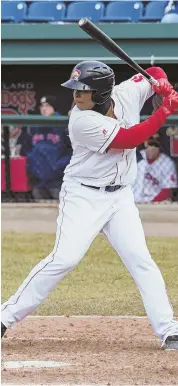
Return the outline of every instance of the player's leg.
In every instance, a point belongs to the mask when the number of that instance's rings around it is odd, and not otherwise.
[[[6,327],[10,327],[17,321],[21,320],[39,306],[49,294],[54,287],[62,280],[64,276],[76,266],[84,255],[93,240],[103,226],[106,221],[107,211],[104,207],[105,203],[100,206],[104,214],[99,213],[100,209],[93,190],[82,187],[79,189],[71,187],[67,188],[64,186],[61,191],[60,198],[60,213],[57,222],[58,222],[55,246],[53,251],[33,269],[15,294],[2,306],[2,322]]]
[[[173,318],[173,313],[172,308],[169,302],[163,278],[157,266],[151,257],[147,247],[141,222],[138,211],[133,200],[133,195],[130,189],[127,188],[123,190],[121,199],[118,198],[118,204],[115,214],[103,230],[114,248],[120,256],[123,262],[134,279],[141,294],[143,302],[151,323],[155,331],[162,340],[165,340],[167,336],[171,335],[178,334],[178,323]]]

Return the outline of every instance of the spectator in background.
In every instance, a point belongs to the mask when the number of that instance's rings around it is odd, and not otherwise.
[[[59,199],[59,193],[63,179],[63,173],[65,168],[69,162],[72,154],[72,149],[68,144],[68,140],[65,128],[39,127],[31,128],[32,142],[32,150],[28,156],[27,166],[27,170],[31,177],[34,184],[34,187],[32,192],[34,199]],[[44,116],[59,115],[57,111],[57,102],[55,96],[47,96],[40,99],[40,114]]]
[[[160,141],[159,134],[157,134],[150,138],[145,144],[145,149],[140,151],[140,153],[143,159],[138,163],[138,168],[137,177],[133,187],[135,202],[140,203],[162,201],[170,199],[172,192],[172,188],[177,187],[177,178],[176,171],[174,163],[170,157],[161,152],[160,147]]]
[[[16,158],[22,156],[26,156],[31,149],[31,137],[27,132],[26,128],[10,126],[9,129],[9,143],[10,157]],[[3,158],[4,154],[4,130],[2,127],[1,138],[1,146],[2,146],[1,150],[1,155]]]
[[[40,104],[39,108],[40,110],[40,114],[43,116],[60,115],[58,111],[57,113],[57,100],[55,96],[45,96],[40,99]]]

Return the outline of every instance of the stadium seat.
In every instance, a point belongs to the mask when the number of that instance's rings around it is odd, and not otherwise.
[[[21,22],[23,21],[25,16],[26,16],[27,7],[26,3],[19,1],[2,1],[1,4],[1,19],[2,23],[5,22]]]
[[[83,1],[79,2],[74,2],[68,5],[67,12],[65,19],[65,21],[78,21],[80,18],[85,17],[93,21],[99,21],[99,20],[104,14],[104,4],[100,2],[94,1]]]
[[[62,20],[65,15],[66,7],[66,6],[63,2],[55,1],[38,1],[40,2],[35,2],[31,3],[27,17],[25,19],[26,22],[53,22]]]
[[[166,3],[168,2],[162,1],[152,1],[148,3],[145,9],[145,14],[144,16],[140,18],[140,21],[152,22],[153,21],[160,21],[164,15]]]
[[[111,2],[107,5],[105,13],[105,16],[100,19],[100,21],[119,21],[123,22],[124,21],[129,22],[134,21],[134,22],[139,20],[142,15],[143,10],[143,6],[142,2],[136,1],[120,1],[120,0],[116,2]]]

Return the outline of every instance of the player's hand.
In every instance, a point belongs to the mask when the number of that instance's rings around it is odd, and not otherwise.
[[[163,109],[167,116],[168,116],[176,112],[177,111],[178,113],[178,93],[174,90],[173,89],[171,93],[168,97],[164,98],[161,108],[162,109]]]
[[[158,94],[165,97],[169,95],[172,91],[173,87],[169,82],[167,79],[161,78],[163,79],[159,79],[158,82],[159,84],[157,86],[153,85],[153,90]]]

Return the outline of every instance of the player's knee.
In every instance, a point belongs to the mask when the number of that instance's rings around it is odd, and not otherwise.
[[[68,259],[66,263],[65,268],[66,269],[69,271],[73,270],[78,264],[79,262],[78,258],[77,260],[75,259]]]
[[[77,256],[61,256],[61,253],[57,251],[54,255],[54,257],[56,264],[57,265],[59,270],[64,271],[70,271],[74,269],[79,262],[80,260],[81,259]]]
[[[151,256],[147,248],[140,250],[137,249],[139,248],[130,248],[130,250],[127,250],[127,254],[129,262],[129,266],[133,267],[134,270],[137,266],[137,269],[141,269],[146,270],[155,269],[156,267],[156,265]]]
[[[134,263],[135,261],[134,267],[134,271],[136,267],[138,272],[139,271],[140,271],[145,274],[148,273],[149,275],[151,271],[153,273],[158,271],[158,268],[156,264],[152,258],[149,252],[150,251],[145,251],[145,254],[143,251],[142,253],[140,252],[135,254],[135,258],[133,258]]]

